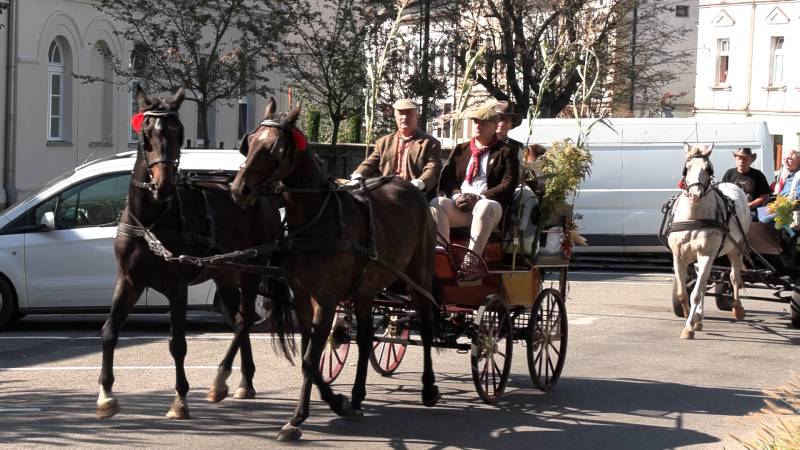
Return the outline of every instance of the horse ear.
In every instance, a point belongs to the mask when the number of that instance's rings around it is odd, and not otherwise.
[[[275,113],[276,107],[276,103],[273,97],[271,97],[267,104],[265,108],[264,117],[269,118]]]
[[[185,89],[180,86],[169,103],[172,110],[178,110],[185,98]]]
[[[301,111],[301,106],[299,103],[298,106],[287,114],[286,119],[289,124],[294,125]]]
[[[137,85],[136,90],[134,97],[137,102],[140,111],[146,110],[152,106],[152,103],[147,96],[141,86],[142,85]]]
[[[710,155],[712,152],[714,147],[714,143],[713,143],[710,145],[705,146],[705,148],[703,152],[703,155],[706,156]]]
[[[692,148],[687,142],[684,142],[684,150],[687,155],[688,155]]]

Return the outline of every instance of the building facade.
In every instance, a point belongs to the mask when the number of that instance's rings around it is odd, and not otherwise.
[[[695,107],[697,116],[726,116],[735,115],[765,120],[772,136],[776,165],[780,162],[783,149],[800,149],[800,61],[796,57],[800,49],[800,1],[796,0],[732,0],[722,1],[700,0]]]
[[[131,132],[130,117],[137,109],[131,95],[131,85],[116,80],[109,60],[102,55],[105,49],[123,60],[130,60],[131,44],[122,41],[114,34],[119,25],[98,13],[92,0],[10,0],[8,10],[0,14],[0,65],[4,70],[0,71],[0,131],[1,171],[0,209],[35,192],[48,180],[86,161],[136,148],[138,136]],[[209,113],[210,143],[198,142],[198,123],[195,102],[184,102],[180,114],[185,128],[186,146],[235,148],[244,130],[251,129],[265,106],[265,98],[246,96],[226,104],[216,104]],[[287,96],[280,93],[281,79],[277,75],[269,78],[280,110],[287,108]],[[82,83],[74,74],[96,76],[109,82]]]

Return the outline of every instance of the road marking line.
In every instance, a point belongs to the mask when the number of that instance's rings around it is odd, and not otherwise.
[[[32,367],[0,367],[0,371],[30,372],[41,371],[67,371],[90,370],[100,370],[102,366],[34,366]],[[114,370],[175,370],[175,366],[114,366]],[[199,365],[197,366],[184,366],[185,369],[210,370],[216,370],[220,367],[217,365]],[[239,366],[233,366],[231,370],[239,370]]]
[[[8,407],[6,408],[0,408],[0,413],[6,413],[10,412],[14,413],[25,412],[39,412],[43,410],[41,408],[21,407],[17,408],[13,407]]]
[[[570,280],[569,283],[572,284],[600,284],[623,285],[651,286],[672,286],[672,283],[665,283],[643,282],[635,282],[613,281],[583,281],[585,280],[578,281],[574,280]]]
[[[581,318],[572,319],[568,319],[569,325],[588,325],[596,321],[598,319],[595,317],[579,317]]]

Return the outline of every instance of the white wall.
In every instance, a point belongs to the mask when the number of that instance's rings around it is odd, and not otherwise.
[[[697,75],[695,105],[698,115],[741,115],[766,120],[771,134],[783,136],[784,149],[799,148],[798,135],[800,131],[800,60],[796,57],[800,51],[800,0],[765,1],[730,0],[723,5],[716,1],[700,0],[700,23],[698,41]],[[770,87],[771,45],[773,36],[781,36],[785,38],[783,49],[784,55],[783,83]],[[730,38],[729,84],[721,86],[714,86],[717,60],[717,39]]]

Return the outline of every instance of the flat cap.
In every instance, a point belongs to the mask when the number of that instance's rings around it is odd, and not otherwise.
[[[510,101],[497,101],[494,105],[494,110],[501,116],[510,116],[514,117],[519,115],[515,110],[515,104]]]
[[[489,107],[485,107],[476,110],[469,113],[468,118],[471,119],[494,122],[497,123],[500,119],[500,115],[493,108]]]
[[[418,109],[418,105],[410,99],[401,99],[396,101],[393,105],[393,109],[397,110]]]

